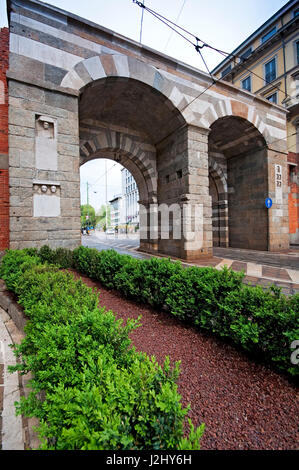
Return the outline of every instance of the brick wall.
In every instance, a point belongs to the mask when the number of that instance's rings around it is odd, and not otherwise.
[[[289,201],[288,199],[289,213],[289,222],[290,244],[299,244],[299,168],[299,154],[289,152],[288,157],[288,163],[289,161],[288,169]],[[293,163],[293,166],[289,165]]]
[[[8,94],[6,78],[6,72],[8,68],[9,48],[9,35],[8,28],[2,28],[0,31],[0,251],[8,248],[9,244],[9,186],[8,163]]]

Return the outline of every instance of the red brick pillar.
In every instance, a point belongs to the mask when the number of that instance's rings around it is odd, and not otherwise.
[[[0,31],[0,251],[4,250],[9,247],[9,180],[8,157],[8,94],[6,78],[6,71],[8,70],[9,54],[9,33],[8,28],[2,28]]]
[[[288,180],[289,192],[288,196],[289,216],[289,222],[290,244],[299,244],[299,183],[298,185],[299,177],[299,154],[295,153],[289,152],[288,157]]]

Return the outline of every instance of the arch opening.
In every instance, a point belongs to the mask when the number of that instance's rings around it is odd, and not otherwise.
[[[119,163],[131,173],[137,184],[139,193],[140,223],[140,249],[152,252],[157,252],[159,247],[159,241],[151,229],[151,204],[158,204],[158,172],[159,144],[185,124],[185,119],[169,99],[155,88],[135,79],[119,77],[106,77],[92,82],[85,86],[81,93],[79,103],[80,155],[80,161],[81,165],[96,158],[107,158]]]
[[[96,155],[91,159],[80,167],[81,186],[81,231],[87,226],[95,229],[97,238],[103,241],[103,236],[106,232],[106,240],[107,234],[121,236],[133,235],[134,245],[139,242],[139,230],[140,226],[139,219],[139,191],[140,185],[138,185],[133,175],[137,176],[136,168],[130,171],[124,166],[117,162],[107,154],[100,157]],[[89,210],[92,214],[92,217],[85,218],[86,212],[89,216]]]
[[[210,191],[213,207],[213,246],[260,250],[268,250],[268,216],[264,201],[268,194],[267,148],[265,139],[256,127],[244,118],[228,116],[219,119],[212,124],[209,139],[209,161]]]
[[[80,95],[80,125],[100,123],[110,127],[115,127],[133,130],[150,142],[154,145],[156,145],[173,132],[180,127],[185,124],[185,120],[180,112],[167,97],[156,89],[138,80],[131,78],[109,76],[92,82],[85,86]]]

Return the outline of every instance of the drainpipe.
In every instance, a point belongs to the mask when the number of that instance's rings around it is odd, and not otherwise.
[[[286,99],[288,94],[287,93],[287,83],[286,66],[286,58],[285,47],[285,43],[283,37],[282,38],[283,53],[284,67],[284,74],[285,90],[285,99]]]

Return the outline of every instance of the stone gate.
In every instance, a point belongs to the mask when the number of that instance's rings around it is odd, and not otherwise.
[[[94,158],[107,158],[119,162],[131,172],[137,182],[142,208],[142,224],[141,249],[151,252],[159,252],[186,259],[194,259],[212,254],[213,246],[227,246],[264,250],[284,250],[289,248],[286,137],[286,110],[226,82],[218,82],[211,87],[212,78],[207,74],[72,14],[34,0],[10,0],[8,4],[10,36],[8,81],[9,87],[9,168],[10,203],[10,248],[18,248],[48,244],[53,247],[64,246],[72,249],[80,244],[80,165]],[[177,222],[174,211],[170,224],[170,237],[164,237],[159,208],[176,205],[187,207],[198,204],[203,208],[203,235],[191,241],[183,235],[184,217],[181,238],[171,236]],[[273,208],[265,208],[265,197],[272,197]],[[187,222],[192,223],[192,211]]]

